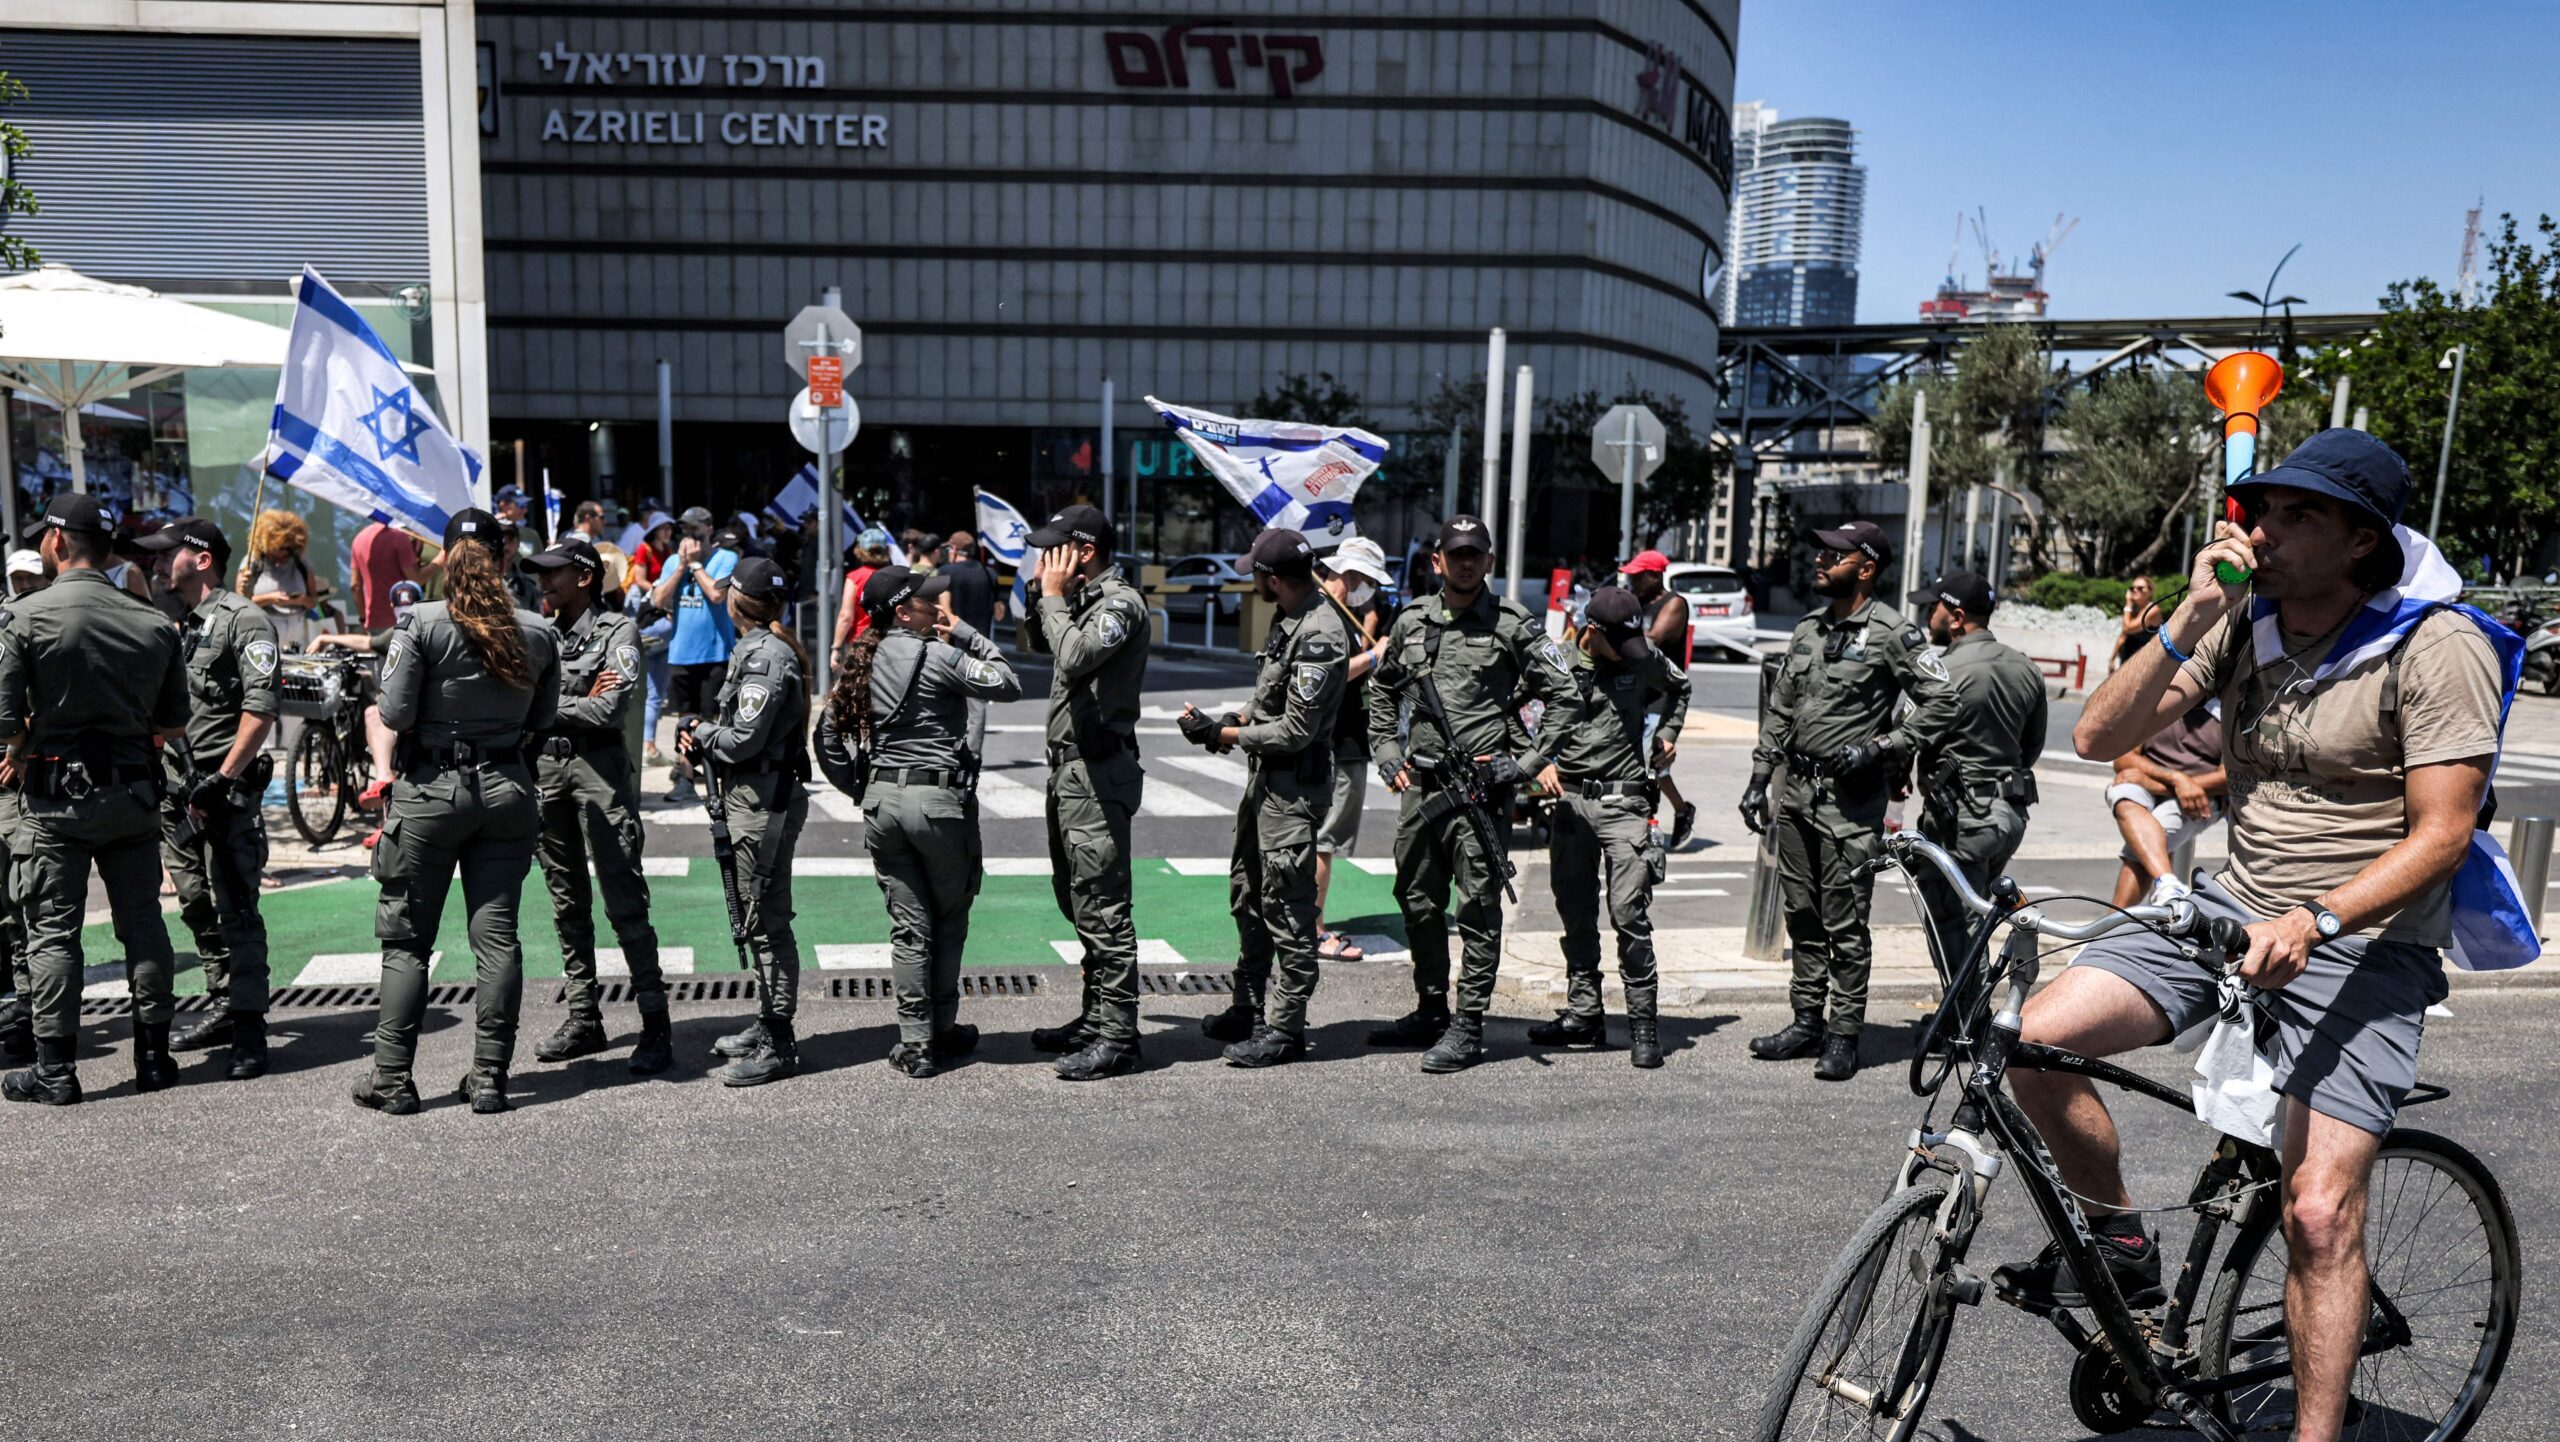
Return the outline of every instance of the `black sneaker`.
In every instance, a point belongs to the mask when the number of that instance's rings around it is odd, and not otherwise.
[[[563,1021],[553,1034],[535,1045],[534,1053],[539,1061],[554,1063],[600,1053],[609,1047],[609,1038],[600,1020],[573,1015]]]
[[[1053,1054],[1081,1052],[1096,1040],[1099,1035],[1088,1019],[1080,1017],[1075,1020],[1059,1026],[1034,1029],[1029,1040],[1036,1051]]]
[[[1855,1034],[1833,1033],[1824,1038],[1820,1057],[1814,1069],[1816,1079],[1828,1082],[1842,1082],[1854,1078],[1860,1068],[1860,1037]]]
[[[1533,1025],[1528,1029],[1527,1038],[1535,1046],[1600,1049],[1606,1046],[1605,1017],[1580,1017],[1570,1012],[1560,1012],[1553,1020]]]
[[[1693,837],[1697,816],[1697,807],[1695,803],[1684,803],[1675,808],[1673,828],[1666,842],[1667,849],[1675,851],[1680,849]]]
[[[796,1040],[787,1036],[769,1034],[757,1049],[712,1071],[711,1075],[725,1086],[734,1088],[757,1086],[780,1080],[796,1073],[798,1064]]]
[[[2159,1306],[2167,1299],[2162,1284],[2162,1264],[2158,1244],[2138,1223],[2125,1219],[2107,1219],[2091,1224],[2097,1244],[2127,1305],[2136,1309]],[[2029,1261],[1998,1266],[1991,1276],[2002,1299],[2034,1309],[2080,1308],[2088,1305],[2087,1298],[2056,1244],[2050,1243]]]
[[[1412,1012],[1368,1033],[1367,1040],[1370,1046],[1428,1047],[1437,1042],[1449,1026],[1450,1014],[1444,1001],[1424,1001]]]

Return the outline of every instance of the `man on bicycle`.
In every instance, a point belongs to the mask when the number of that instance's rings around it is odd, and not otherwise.
[[[2373,436],[2343,428],[2316,434],[2276,468],[2233,490],[2246,521],[2224,524],[2193,563],[2190,598],[2091,698],[2073,733],[2082,758],[2115,759],[2209,698],[2221,701],[2230,804],[2230,863],[2193,895],[2203,912],[2244,920],[2250,944],[2238,968],[2274,1023],[2262,1045],[2275,1072],[2289,1270],[2284,1315],[2292,1346],[2299,1442],[2336,1438],[2368,1313],[2364,1221],[2368,1172],[2415,1071],[2425,1008],[2446,995],[2440,949],[2450,942],[2450,881],[2466,857],[2499,739],[2503,677],[2489,638],[2466,616],[2401,604],[2404,547],[2393,531],[2410,491],[2406,463]],[[2158,1043],[2215,1013],[2217,977],[2154,932],[2131,930],[2094,945],[2026,1008],[2023,1039],[2097,1057]],[[2159,1302],[2161,1261],[2120,1176],[2118,1134],[2091,1083],[2076,1077],[2014,1070],[2010,1081],[2070,1187],[2090,1202],[2089,1221],[2127,1299],[2137,1307]],[[2061,1306],[2081,1305],[2079,1284],[2051,1249],[2033,1261],[1999,1268],[1994,1280],[2009,1295]],[[2255,575],[2234,585],[2217,579],[2217,561]]]

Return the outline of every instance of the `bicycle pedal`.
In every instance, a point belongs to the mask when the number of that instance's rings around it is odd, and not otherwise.
[[[1980,1275],[1958,1266],[1951,1270],[1948,1281],[1948,1295],[1958,1303],[1971,1307],[1979,1307],[1983,1301],[1986,1289],[1985,1279]]]

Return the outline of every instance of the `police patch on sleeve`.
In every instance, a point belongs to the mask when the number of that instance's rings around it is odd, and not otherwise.
[[[740,687],[736,698],[738,718],[741,724],[753,724],[766,708],[770,699],[770,689],[761,684],[748,684]]]
[[[999,673],[995,663],[979,657],[967,657],[963,663],[966,676],[973,684],[992,685],[997,681]]]
[[[1344,655],[1342,645],[1334,636],[1319,633],[1308,636],[1300,647],[1301,654],[1319,660],[1338,660]]]
[[[625,644],[616,646],[613,651],[613,669],[627,680],[638,677],[641,672],[638,647]]]
[[[1951,678],[1935,648],[1922,648],[1914,653],[1914,665],[1923,675],[1943,683]]]
[[[1907,626],[1901,635],[1905,645],[1916,651],[1926,648],[1929,644],[1929,640],[1925,632],[1917,626]]]
[[[277,665],[277,645],[272,641],[260,639],[249,642],[243,649],[244,663],[251,674],[261,678],[273,676]]]
[[[1097,619],[1097,633],[1102,645],[1108,648],[1116,648],[1126,640],[1129,634],[1128,624],[1116,606],[1105,606]]]
[[[1331,668],[1323,664],[1298,663],[1292,668],[1291,691],[1302,701],[1312,702],[1321,694]]]
[[[1572,669],[1558,642],[1548,638],[1539,644],[1537,655],[1560,674],[1568,679],[1572,677]]]

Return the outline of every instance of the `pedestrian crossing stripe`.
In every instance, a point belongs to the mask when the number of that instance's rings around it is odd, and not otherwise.
[[[1142,966],[1165,967],[1182,967],[1191,965],[1189,959],[1167,942],[1157,938],[1139,938],[1136,943],[1137,963]],[[1050,943],[1061,961],[1071,964],[1081,964],[1083,957],[1082,944],[1075,940],[1054,940]]]

